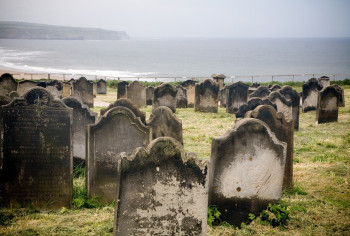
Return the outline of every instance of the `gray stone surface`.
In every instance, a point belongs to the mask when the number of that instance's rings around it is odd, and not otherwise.
[[[93,97],[95,98],[97,94],[97,83],[92,81],[93,89]]]
[[[154,92],[154,87],[152,86],[150,86],[146,88],[146,105],[151,105],[153,104]]]
[[[181,85],[177,85],[176,87],[177,91],[176,98],[176,107],[179,108],[187,108],[188,106],[187,93],[187,89],[186,89],[182,86]]]
[[[318,97],[316,115],[316,123],[321,124],[321,123],[336,122],[338,121],[338,115],[339,99],[340,95],[338,90],[333,86],[327,86],[329,87],[324,87],[319,93]]]
[[[13,91],[11,92],[7,95],[11,98],[19,97],[19,95],[17,91]]]
[[[263,99],[261,99],[257,97],[249,98],[247,104],[244,104],[239,107],[238,112],[234,115],[236,115],[236,119],[239,118],[243,118],[245,115],[245,113],[251,110],[254,110],[257,106],[262,105],[269,105],[273,107],[277,110],[277,106],[267,98]]]
[[[280,92],[276,91],[269,93],[268,99],[275,104],[276,104],[278,113],[279,112],[282,112],[287,120],[289,121],[293,121],[292,110],[292,102],[289,98],[288,101]]]
[[[200,83],[195,85],[195,101],[194,110],[197,112],[208,112],[217,113],[218,109],[218,98],[219,88],[218,84],[209,79],[206,79]]]
[[[240,81],[226,86],[227,90],[227,101],[226,112],[229,113],[234,114],[238,112],[240,106],[246,104],[247,104],[248,96],[248,91],[249,85],[246,84]]]
[[[89,197],[96,196],[100,196],[103,202],[110,203],[116,198],[117,184],[117,157],[119,153],[124,152],[131,154],[135,148],[147,146],[150,142],[151,132],[150,128],[144,125],[141,121],[132,111],[127,108],[118,106],[111,109],[95,124],[87,126],[87,158],[86,163],[87,189]]]
[[[259,87],[249,95],[249,98],[257,97],[262,99],[267,98],[267,97],[270,93],[270,91],[267,87],[263,86],[261,86]]]
[[[281,199],[286,156],[286,143],[279,141],[266,123],[258,119],[246,118],[237,122],[232,130],[228,130],[223,136],[212,138],[212,148],[210,160],[211,166],[209,171],[210,175],[210,205],[215,205],[221,213],[220,219],[232,224],[239,225],[247,220],[249,213],[257,214],[266,209],[269,203],[273,203]]]
[[[63,97],[67,97],[71,96],[71,83],[67,82],[63,82],[62,85],[63,83],[62,95]]]
[[[90,108],[93,107],[94,102],[93,83],[93,82],[87,80],[85,77],[82,77],[72,83],[72,96],[75,97],[76,97],[82,102]]]
[[[273,84],[270,88],[269,86],[269,90],[272,92],[277,91],[282,88],[281,87],[281,86],[277,84]]]
[[[292,116],[294,124],[294,129],[297,130],[299,129],[299,123],[300,105],[300,96],[296,90],[295,90],[290,86],[283,86],[279,91],[284,97],[290,100],[291,100],[292,106]]]
[[[57,80],[53,80],[46,83],[46,90],[50,92],[50,93],[55,97],[53,98],[57,100],[62,99],[63,95],[63,84]]]
[[[330,78],[326,76],[321,76],[323,77],[318,78],[318,81],[321,87],[323,88],[329,86],[330,86]]]
[[[312,78],[307,81],[307,82],[303,84],[302,97],[302,110],[303,112],[307,112],[312,110],[316,110],[317,103],[318,97],[318,91],[322,89],[322,88],[319,84],[317,79],[313,78]]]
[[[5,73],[1,75],[0,80],[0,95],[4,95],[8,94],[12,91],[17,91],[17,81],[15,80],[14,79],[12,75],[8,73]]]
[[[195,97],[195,86],[197,82],[193,80],[187,80],[183,82],[180,85],[184,87],[187,91],[187,96],[188,106],[189,108],[193,108],[194,107]]]
[[[199,161],[193,154],[187,155],[180,143],[171,138],[158,138],[151,143],[146,149],[142,148],[137,149],[130,157],[123,154],[120,166],[118,170],[120,178],[118,183],[119,189],[117,194],[118,198],[116,202],[115,215],[114,235],[206,235],[207,227],[208,191],[208,163],[203,161]]]
[[[117,90],[117,99],[122,98],[127,98],[127,87],[129,83],[126,81],[122,81],[118,83]]]
[[[37,86],[37,82],[29,80],[23,80],[18,83],[17,91],[20,96],[22,96],[28,91],[33,88]]]
[[[227,105],[227,85],[225,86],[220,91],[220,107],[226,107]]]
[[[137,81],[134,81],[128,85],[127,88],[127,98],[132,101],[134,105],[135,105],[139,108],[145,107],[146,105],[146,89],[142,84]]]
[[[225,85],[224,86],[224,81],[226,77],[224,74],[218,74],[220,75],[213,74],[212,77],[214,82],[216,82],[219,86],[219,90],[223,89]]]
[[[97,85],[97,94],[107,94],[107,84],[105,80],[101,79],[96,83]]]
[[[152,108],[153,110],[160,106],[164,106],[169,107],[175,114],[176,110],[176,99],[177,91],[176,87],[168,83],[163,83],[155,88],[154,91],[153,107]]]
[[[72,173],[73,167],[72,163],[71,136],[71,131],[72,109],[68,108],[60,101],[54,100],[52,96],[49,92],[42,88],[37,87],[28,91],[23,98],[16,98],[9,104],[2,108],[2,112],[4,124],[3,168],[1,172],[0,183],[0,201],[2,205],[16,204],[27,205],[31,205],[35,208],[48,209],[57,209],[62,207],[71,208],[73,181]]]
[[[332,86],[338,91],[339,95],[339,107],[345,107],[345,101],[344,92],[344,88],[343,88],[337,84],[333,84]]]

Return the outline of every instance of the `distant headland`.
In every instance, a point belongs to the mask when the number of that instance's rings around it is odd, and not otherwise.
[[[22,22],[0,21],[0,39],[29,39],[52,40],[125,40],[130,38],[127,33],[123,31],[114,31],[95,28],[72,27],[66,26],[58,26],[41,24],[33,23]]]

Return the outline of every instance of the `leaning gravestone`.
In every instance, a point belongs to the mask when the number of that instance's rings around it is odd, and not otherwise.
[[[88,124],[94,124],[97,118],[97,113],[93,112],[77,98],[73,97],[67,97],[62,100],[65,105],[73,109],[72,131],[73,145],[73,158],[74,162],[78,164],[78,163],[85,162],[86,156],[86,130]]]
[[[73,97],[77,97],[80,101],[87,105],[89,108],[93,107],[94,100],[93,87],[93,82],[89,81],[84,77],[82,77],[77,80],[73,82],[72,87],[72,95]]]
[[[1,75],[0,80],[0,95],[4,95],[8,94],[12,91],[17,91],[17,83],[16,81],[11,74],[7,73],[5,73]]]
[[[249,95],[249,98],[257,97],[262,99],[267,98],[267,97],[270,93],[270,91],[267,87],[263,86],[261,86],[259,87]]]
[[[149,120],[147,121],[147,125],[151,127],[152,129],[152,140],[153,140],[160,137],[171,137],[175,139],[181,143],[182,144],[183,143],[182,126],[182,121],[176,117],[174,113],[170,110],[170,108],[164,106],[160,106],[153,110]]]
[[[221,213],[220,219],[234,225],[239,225],[247,220],[250,213],[257,214],[266,209],[269,203],[277,202],[281,198],[285,165],[286,157],[286,143],[279,141],[266,123],[258,119],[246,118],[237,122],[233,128],[223,135],[219,137],[213,138],[211,155],[210,160],[211,166],[209,171],[210,175],[210,190],[209,201],[210,205],[215,205]]]
[[[86,162],[87,166],[87,189],[89,197],[96,196],[100,196],[103,202],[110,203],[115,200],[117,188],[117,157],[119,153],[124,152],[131,154],[136,147],[144,147],[149,144],[151,135],[150,128],[144,125],[138,117],[130,110],[120,106],[113,108],[103,115],[97,123],[92,125],[88,125],[87,132],[87,158]]]
[[[62,85],[63,83],[62,96],[65,97],[69,97],[71,94],[71,84],[68,82],[63,82]]]
[[[227,103],[227,85],[225,86],[220,91],[220,107],[226,107]]]
[[[285,98],[291,100],[292,106],[292,115],[294,123],[294,129],[297,130],[299,129],[299,122],[300,104],[300,97],[297,91],[295,90],[290,86],[283,86],[279,91]]]
[[[20,96],[22,96],[28,91],[33,88],[37,86],[37,82],[29,80],[23,80],[18,83],[17,91]]]
[[[323,88],[329,86],[330,86],[330,78],[326,76],[321,76],[323,77],[318,78],[318,81],[321,87]]]
[[[146,106],[146,88],[141,84],[137,81],[134,81],[128,85],[127,88],[127,98],[133,102],[138,108],[141,108]]]
[[[146,105],[151,105],[153,104],[154,92],[154,87],[152,86],[150,86],[146,88]]]
[[[342,87],[337,84],[333,84],[332,86],[338,91],[339,95],[339,107],[345,107],[345,103],[344,90]]]
[[[340,95],[336,88],[332,86],[327,86],[329,87],[325,87],[320,91],[319,92],[317,105],[316,116],[316,123],[321,124],[321,123],[336,122],[338,121],[338,111],[339,99]]]
[[[176,87],[168,83],[163,83],[155,88],[154,93],[153,106],[152,108],[153,110],[160,106],[164,106],[169,107],[175,114],[176,110],[176,99],[177,91]]]
[[[275,110],[277,110],[277,106],[267,98],[263,99],[261,99],[257,97],[249,98],[247,104],[244,104],[239,107],[238,112],[234,115],[236,115],[236,119],[239,118],[243,118],[245,115],[245,113],[251,110],[254,110],[257,106],[262,105],[269,105],[273,107],[274,107]]]
[[[16,203],[32,205],[35,207],[44,209],[49,208],[57,209],[63,207],[70,208],[72,200],[73,179],[72,174],[73,168],[72,164],[71,135],[71,131],[72,109],[68,108],[60,101],[54,100],[51,94],[42,88],[35,88],[28,91],[23,98],[16,98],[9,104],[3,107],[2,112],[4,125],[3,130],[4,134],[3,157],[3,167],[0,180],[0,202],[4,205]]]
[[[53,95],[56,100],[62,99],[63,95],[63,84],[57,80],[52,80],[54,81],[47,82],[46,85],[46,90],[48,91]]]
[[[260,105],[252,111],[250,111],[245,114],[245,118],[255,118],[261,120],[266,123],[271,130],[276,136],[278,140],[285,142],[287,145],[286,163],[284,173],[284,179],[283,184],[284,188],[293,189],[293,157],[294,135],[294,129],[292,121],[287,121],[283,113],[277,112],[273,107],[266,105]]]
[[[187,94],[187,90],[182,86],[181,85],[177,85],[176,87],[177,91],[176,98],[176,107],[179,108],[187,108],[188,106]]]
[[[187,91],[187,96],[188,106],[189,108],[193,108],[194,107],[195,95],[195,86],[197,82],[193,80],[187,80],[183,82],[180,85],[184,87]]]
[[[101,79],[96,83],[97,85],[97,94],[107,94],[107,84],[105,80]]]
[[[272,92],[277,91],[282,88],[281,87],[281,86],[277,84],[273,84],[275,85],[273,85],[268,89]]]
[[[121,155],[120,165],[118,169],[119,176],[118,181],[118,188],[115,212],[114,235],[206,235],[207,223],[208,195],[208,163],[199,161],[194,155],[186,155],[182,146],[175,140],[171,138],[158,138],[151,143],[146,149],[142,148],[137,149],[131,156]]]
[[[209,79],[206,79],[200,83],[195,85],[195,111],[204,112],[208,112],[217,113],[218,111],[218,96],[219,88],[218,84]]]
[[[318,95],[318,91],[322,89],[322,88],[318,82],[318,80],[314,78],[312,78],[307,81],[307,82],[303,84],[302,91],[302,110],[303,112],[307,112],[312,110],[316,110]]]
[[[127,98],[127,87],[129,83],[126,81],[122,81],[118,83],[117,86],[117,99],[122,98]]]
[[[285,116],[286,120],[291,121],[293,121],[292,110],[292,101],[288,99],[288,101],[280,92],[276,91],[275,92],[271,92],[268,97],[269,100],[275,104],[276,104],[278,113],[279,112],[282,112]]]
[[[235,83],[234,83],[227,86],[227,101],[226,112],[229,113],[233,114],[238,112],[239,107],[244,104],[247,104],[248,96],[248,91],[249,85],[246,84],[240,81]]]

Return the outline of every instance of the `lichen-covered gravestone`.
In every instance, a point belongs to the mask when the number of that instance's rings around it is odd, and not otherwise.
[[[229,113],[233,114],[238,112],[239,107],[244,104],[247,104],[248,96],[248,91],[249,85],[239,81],[239,82],[234,83],[227,86],[226,85],[227,91],[227,99],[226,112]]]
[[[200,83],[195,85],[195,102],[194,109],[197,113],[197,111],[202,112],[208,112],[217,113],[218,111],[218,96],[219,88],[218,84],[209,79],[206,79]]]
[[[277,110],[277,106],[267,98],[263,99],[261,99],[257,97],[249,98],[247,104],[244,104],[239,107],[238,112],[234,115],[236,115],[236,119],[239,118],[243,118],[245,115],[245,113],[251,110],[254,110],[257,106],[262,105],[269,105],[273,107],[274,107],[275,110]]]
[[[276,111],[273,107],[266,105],[260,105],[252,111],[250,111],[245,114],[245,118],[255,118],[261,120],[267,124],[271,130],[276,136],[278,140],[285,142],[287,145],[287,152],[285,169],[284,174],[284,185],[283,183],[284,188],[289,188],[289,189],[293,188],[293,158],[294,136],[294,132],[293,121],[286,121],[284,114],[280,112],[276,112]]]
[[[174,113],[170,110],[170,108],[163,106],[161,106],[153,110],[149,120],[147,121],[147,125],[151,127],[152,129],[152,140],[161,137],[171,137],[175,139],[181,143],[183,143],[182,126],[182,121],[176,117]]]
[[[107,94],[107,84],[105,80],[101,79],[96,83],[97,85],[97,94]]]
[[[270,93],[270,90],[265,86],[261,86],[259,87],[249,95],[249,98],[257,97],[262,99],[267,98]]]
[[[46,85],[46,90],[50,92],[54,97],[54,99],[58,99],[56,100],[62,99],[63,95],[63,84],[57,80],[52,80],[54,81],[47,82]]]
[[[150,86],[146,88],[146,105],[151,105],[153,104],[154,92],[154,87],[152,86]]]
[[[123,98],[127,98],[127,87],[129,83],[126,81],[122,81],[118,83],[117,88],[117,99]]]
[[[12,75],[8,73],[5,73],[1,75],[0,80],[0,95],[4,95],[8,94],[12,91],[17,91],[17,83],[14,79]]]
[[[210,205],[215,205],[221,213],[220,219],[226,221],[231,224],[239,225],[243,222],[247,221],[249,213],[257,214],[266,209],[269,203],[277,202],[281,198],[285,165],[286,157],[286,143],[280,141],[276,137],[267,124],[260,120],[250,118],[246,118],[237,122],[233,128],[223,135],[219,137],[213,138],[210,161],[211,165],[210,174]]]
[[[297,130],[299,129],[299,123],[300,105],[300,97],[297,91],[295,90],[290,86],[283,86],[279,91],[284,97],[290,100],[291,100],[292,106],[292,116],[294,124],[294,129]]]
[[[86,130],[88,124],[94,124],[97,118],[97,113],[93,112],[77,98],[73,97],[67,97],[62,100],[65,105],[73,109],[72,135],[73,141],[73,158],[75,163],[85,162],[86,156]]]
[[[187,80],[183,82],[180,85],[184,87],[187,91],[187,96],[188,106],[189,108],[193,108],[194,107],[195,97],[195,86],[197,82],[193,80]]]
[[[16,98],[9,104],[3,107],[2,111],[4,126],[3,167],[0,180],[0,202],[4,205],[20,203],[44,209],[49,208],[57,209],[63,207],[70,208],[72,199],[73,181],[72,173],[73,169],[72,162],[71,124],[72,118],[72,110],[59,101],[54,100],[51,94],[43,88],[35,88],[28,91],[23,98]]]
[[[165,106],[170,108],[172,112],[176,113],[176,97],[177,91],[176,87],[168,83],[163,83],[155,88],[154,93],[153,106],[152,108],[153,110],[160,106]]]
[[[220,92],[220,107],[226,107],[227,103],[227,86],[223,86],[225,87],[221,89]]]
[[[275,104],[276,104],[278,113],[279,112],[282,112],[285,116],[286,119],[290,121],[293,121],[292,110],[292,101],[288,99],[288,101],[280,92],[276,91],[275,92],[271,92],[268,97],[269,100]]]
[[[338,90],[333,86],[327,86],[329,87],[325,87],[320,91],[319,92],[317,105],[316,118],[316,123],[321,124],[321,123],[336,122],[338,121],[338,115],[339,99],[340,95]]]
[[[72,96],[75,97],[76,97],[82,102],[90,108],[93,107],[94,99],[93,86],[93,82],[89,81],[84,77],[82,77],[72,83]]]
[[[133,102],[138,108],[141,108],[146,106],[146,87],[145,87],[137,81],[134,81],[128,85],[127,88],[127,98]]]
[[[322,89],[322,88],[318,82],[318,80],[314,78],[312,78],[307,81],[307,82],[303,84],[302,91],[302,110],[303,112],[307,112],[312,110],[316,110],[317,103],[318,97],[318,91]]]
[[[87,190],[89,196],[100,196],[103,202],[110,203],[115,200],[117,188],[117,157],[119,153],[124,152],[131,154],[136,147],[144,147],[149,144],[151,135],[150,128],[144,125],[141,121],[132,111],[127,108],[118,106],[111,109],[105,114],[100,119],[96,124],[88,125],[87,132],[87,158],[86,162],[87,168]]]
[[[146,149],[142,148],[137,149],[131,156],[121,155],[121,159],[118,171],[119,175],[118,182],[118,189],[115,213],[114,235],[206,235],[207,225],[208,193],[208,162],[200,161],[193,155],[185,154],[183,147],[175,140],[171,138],[158,138],[151,143]]]
[[[33,88],[37,86],[37,82],[29,80],[23,80],[18,83],[17,91],[20,96],[22,96],[28,91]]]
[[[187,90],[182,86],[181,85],[177,85],[176,87],[177,91],[176,98],[176,107],[179,108],[187,108],[188,106],[187,94]]]

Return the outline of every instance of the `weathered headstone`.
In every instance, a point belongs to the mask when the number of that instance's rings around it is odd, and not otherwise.
[[[136,147],[144,147],[148,145],[150,141],[151,133],[150,128],[144,125],[138,117],[130,110],[127,108],[118,106],[111,109],[95,124],[87,126],[87,158],[86,162],[87,166],[87,190],[89,196],[97,196],[101,197],[102,201],[109,203],[115,200],[117,188],[117,157],[119,153],[124,152],[131,154]]]
[[[195,111],[204,112],[208,112],[217,113],[218,111],[218,96],[219,88],[218,84],[209,79],[206,79],[200,83],[195,85],[195,108],[194,106]]]
[[[177,85],[176,87],[177,91],[176,98],[176,107],[179,108],[187,108],[188,106],[187,94],[187,90],[182,86],[181,85]]]
[[[247,221],[249,213],[257,214],[266,209],[269,203],[273,203],[281,199],[286,156],[286,143],[279,141],[266,123],[258,119],[246,118],[237,122],[233,128],[223,135],[212,139],[212,148],[210,160],[211,166],[209,171],[210,175],[210,205],[215,205],[221,213],[220,219],[226,221],[231,224],[238,225],[242,222]]]
[[[117,99],[123,98],[127,98],[127,86],[130,84],[126,81],[122,81],[118,83],[117,88]]]
[[[73,109],[72,133],[73,147],[73,158],[75,163],[80,163],[85,161],[86,157],[86,130],[88,124],[95,124],[97,117],[97,113],[93,112],[84,104],[77,98],[73,97],[67,97],[62,100],[65,105]]]
[[[246,84],[240,81],[235,83],[234,83],[227,86],[227,101],[226,112],[229,113],[233,114],[238,112],[239,107],[244,104],[247,104],[248,96],[248,91],[249,85]]]
[[[321,76],[323,77],[318,78],[318,81],[321,87],[323,88],[329,86],[330,86],[330,78],[326,76]]]
[[[238,112],[234,115],[236,115],[236,119],[239,118],[243,118],[245,115],[245,113],[251,110],[254,110],[257,106],[262,105],[269,105],[273,107],[277,110],[277,106],[267,98],[263,99],[257,98],[258,97],[249,98],[247,104],[244,104],[239,107]]]
[[[332,86],[338,91],[340,97],[339,98],[339,107],[345,107],[345,103],[344,90],[342,87],[337,84],[333,84]]]
[[[176,87],[168,83],[163,83],[155,88],[154,91],[153,107],[152,108],[153,110],[160,106],[164,106],[169,107],[175,114],[176,110],[176,99],[177,91]]]
[[[93,86],[93,82],[89,81],[84,77],[82,77],[72,83],[72,95],[73,97],[77,97],[80,101],[87,105],[89,108],[93,107],[94,99]]]
[[[318,97],[316,115],[316,123],[321,124],[321,123],[336,122],[338,121],[338,111],[339,99],[340,95],[338,90],[333,86],[327,86],[329,87],[324,87],[319,93]]]
[[[150,86],[146,88],[146,105],[151,105],[153,104],[154,92],[154,87],[152,86]]]
[[[47,82],[46,85],[46,90],[50,92],[54,97],[54,99],[58,99],[56,100],[62,99],[63,95],[63,84],[57,80],[52,80],[54,81]]]
[[[220,91],[220,107],[226,107],[227,105],[227,85],[225,86]]]
[[[212,77],[214,82],[216,82],[219,86],[219,90],[221,90],[225,85],[224,86],[224,81],[226,77],[224,74],[218,74],[220,75],[213,74]]]
[[[30,80],[23,80],[18,83],[17,91],[20,96],[22,96],[28,91],[33,88],[37,86],[37,82]]]
[[[5,73],[1,75],[0,80],[0,95],[4,95],[8,94],[12,91],[17,91],[17,83],[16,81],[11,74],[7,73]]]
[[[297,91],[295,90],[290,86],[283,86],[279,91],[284,97],[291,100],[292,106],[292,115],[294,123],[294,129],[297,130],[299,129],[299,122],[300,104],[300,97]]]
[[[285,116],[286,120],[291,121],[293,121],[292,110],[292,102],[289,98],[288,101],[280,92],[276,91],[275,92],[271,92],[268,97],[269,100],[275,104],[276,104],[278,113],[279,112],[282,112]]]
[[[127,98],[133,102],[138,108],[141,108],[146,106],[146,88],[141,84],[137,81],[134,81],[128,85],[127,88]]]
[[[152,140],[153,140],[160,137],[171,137],[175,139],[181,143],[183,143],[182,126],[182,121],[176,117],[174,113],[172,112],[170,108],[164,106],[160,106],[153,110],[149,120],[147,121],[147,125],[151,127],[152,129]]]
[[[193,108],[194,107],[195,97],[195,86],[197,82],[193,80],[187,80],[183,82],[180,85],[184,87],[187,91],[187,96],[188,106],[189,108]]]
[[[260,105],[252,111],[250,111],[245,114],[245,118],[255,118],[261,120],[266,123],[273,133],[276,135],[277,139],[287,144],[286,158],[286,162],[284,174],[284,179],[283,184],[284,188],[288,188],[289,189],[293,188],[293,158],[294,136],[294,130],[293,121],[287,121],[283,113],[277,112],[273,107],[266,105]]]
[[[270,93],[270,91],[267,87],[263,86],[261,86],[259,87],[249,95],[249,98],[257,97],[262,99],[267,98],[267,97]]]
[[[115,213],[114,235],[206,235],[207,224],[208,190],[208,163],[199,161],[194,155],[186,155],[182,146],[172,138],[158,138],[151,143],[146,149],[143,148],[137,149],[135,153],[128,157],[122,153],[122,160],[118,169],[119,175],[118,189]]]
[[[314,78],[312,78],[307,81],[307,82],[303,84],[302,97],[302,110],[303,112],[307,112],[312,110],[316,110],[318,95],[318,91],[322,89],[322,88],[318,82],[318,80]]]
[[[273,84],[269,89],[271,92],[277,91],[282,88],[281,87],[281,86],[277,84]]]
[[[3,205],[14,204],[32,205],[35,207],[44,209],[49,208],[59,208],[63,207],[70,208],[72,199],[73,181],[72,173],[73,169],[72,163],[71,136],[71,131],[72,109],[68,108],[60,101],[54,100],[52,96],[49,92],[42,88],[37,87],[30,90],[24,95],[24,98],[16,98],[9,104],[3,107],[2,111],[4,128],[3,165],[0,181],[0,201]]]
[[[63,97],[67,97],[71,96],[71,83],[67,82],[63,82],[62,85],[63,83],[62,95]]]
[[[105,80],[101,79],[96,83],[97,85],[97,94],[107,94],[107,84]]]
[[[95,98],[97,94],[97,83],[96,82],[92,82],[93,88],[93,97]]]

